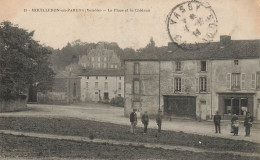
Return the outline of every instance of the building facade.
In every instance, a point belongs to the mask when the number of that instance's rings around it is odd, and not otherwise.
[[[228,36],[221,36],[220,41],[208,44],[199,49],[194,50],[178,48],[174,43],[169,43],[168,49],[168,53],[161,53],[157,55],[133,55],[125,58],[125,115],[128,116],[134,107],[141,112],[147,111],[150,114],[156,114],[160,108],[165,115],[182,116],[200,119],[211,119],[217,110],[222,115],[223,119],[229,119],[234,113],[243,117],[246,111],[250,111],[254,117],[260,119],[260,87],[260,40],[233,40]]]
[[[124,97],[124,71],[122,70],[118,70],[110,69],[108,70],[92,70],[88,72],[81,75],[80,74],[81,80],[81,101],[84,102],[92,101],[96,102],[101,101],[105,101],[109,102],[112,98],[120,97]]]
[[[112,50],[107,49],[105,48],[103,43],[99,43],[96,49],[92,49],[88,54],[89,55],[83,55],[79,57],[79,62],[77,63],[85,68],[96,69],[121,69],[122,65],[120,57]]]

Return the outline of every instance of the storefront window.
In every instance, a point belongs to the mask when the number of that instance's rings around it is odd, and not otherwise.
[[[248,110],[248,98],[229,98],[224,100],[225,102],[224,101],[225,107],[224,114],[229,114],[234,115],[232,114],[241,115],[245,115],[245,114]]]

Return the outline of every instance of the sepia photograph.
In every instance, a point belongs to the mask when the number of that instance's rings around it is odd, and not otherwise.
[[[0,0],[0,160],[61,160],[108,159],[193,160],[260,160],[260,0],[94,0]]]

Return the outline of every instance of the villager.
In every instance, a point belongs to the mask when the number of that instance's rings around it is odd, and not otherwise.
[[[145,111],[145,112],[142,116],[142,122],[144,125],[144,134],[148,133],[147,132],[147,129],[149,121],[149,117],[147,113],[147,111]]]
[[[130,115],[130,119],[131,125],[130,132],[134,134],[135,134],[136,124],[137,126],[137,120],[136,109],[133,109],[133,111]]]
[[[159,110],[158,113],[157,117],[156,118],[156,122],[158,126],[158,133],[162,132],[161,131],[162,119],[161,112],[163,111]]]
[[[218,112],[217,110],[216,115],[214,115],[214,119],[215,129],[215,133],[221,133],[220,125],[221,117],[218,113]]]
[[[250,128],[252,127],[253,119],[253,118],[250,114],[250,112],[247,112],[246,115],[244,123],[246,135],[244,136],[250,136]]]
[[[233,136],[238,136],[239,127],[239,123],[238,116],[235,114],[234,114],[231,120],[231,133],[233,133]]]
[[[234,121],[233,124],[233,134],[234,132],[233,136],[238,136],[239,120],[238,119]]]

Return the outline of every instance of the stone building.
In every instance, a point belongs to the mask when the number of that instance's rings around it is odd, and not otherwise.
[[[218,110],[224,119],[229,119],[234,113],[243,118],[246,111],[250,111],[254,117],[260,118],[260,40],[231,40],[231,36],[221,36],[220,41],[202,45],[196,49],[185,49],[179,48],[175,43],[169,43],[167,53],[131,55],[124,58],[125,70],[125,115],[128,116],[133,108],[137,108],[141,113],[147,110],[149,114],[156,114],[159,108],[165,115],[178,116],[182,116],[201,119],[210,119]],[[194,48],[195,45],[189,45]]]
[[[92,49],[87,55],[83,55],[79,56],[79,60],[78,64],[84,67],[84,68],[97,69],[121,69],[122,66],[120,57],[112,50],[107,49],[104,47],[104,43],[99,43],[96,49]]]
[[[58,73],[57,73],[55,77],[54,76],[54,81],[52,86],[52,90],[45,93],[38,92],[37,95],[37,102],[39,103],[58,104],[68,104],[78,102],[80,101],[80,77],[77,76],[70,72],[63,71]]]
[[[92,101],[96,102],[101,101],[105,101],[109,102],[112,98],[119,97],[124,97],[124,70],[114,69],[104,69],[100,70],[90,70],[89,72],[83,73],[80,75],[81,79],[81,101],[83,102]]]

